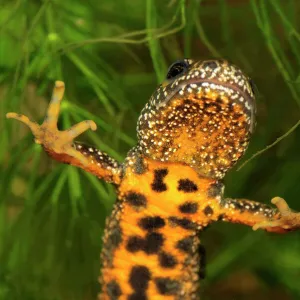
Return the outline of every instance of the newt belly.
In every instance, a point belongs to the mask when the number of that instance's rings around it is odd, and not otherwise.
[[[145,160],[146,170],[141,174],[136,173],[134,167],[126,168],[126,174],[119,188],[119,197],[113,213],[108,222],[104,240],[104,248],[102,254],[103,267],[102,271],[103,283],[103,295],[100,299],[170,299],[195,299],[198,291],[200,261],[204,261],[204,253],[199,240],[198,233],[211,222],[218,219],[220,208],[220,197],[214,190],[218,188],[217,180],[201,177],[190,167],[182,164],[157,162],[152,160]]]

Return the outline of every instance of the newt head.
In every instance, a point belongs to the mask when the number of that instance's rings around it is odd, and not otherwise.
[[[224,60],[197,61],[189,59],[183,59],[172,64],[169,69],[165,80],[156,90],[142,111],[137,125],[138,139],[138,150],[146,156],[152,159],[161,161],[180,162],[191,166],[202,176],[217,178],[222,178],[227,170],[231,168],[242,155],[246,149],[255,124],[255,97],[250,79],[240,69]]]

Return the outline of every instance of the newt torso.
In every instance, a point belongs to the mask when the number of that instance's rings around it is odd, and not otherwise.
[[[200,244],[198,233],[211,222],[219,217],[220,198],[219,196],[222,186],[217,180],[201,177],[190,167],[179,163],[163,163],[151,160],[145,159],[142,166],[143,172],[136,171],[142,167],[134,165],[127,168],[123,179],[119,187],[119,198],[113,213],[108,222],[104,242],[102,275],[103,279],[103,299],[195,299],[198,291],[198,285],[201,267],[205,260],[204,251]]]

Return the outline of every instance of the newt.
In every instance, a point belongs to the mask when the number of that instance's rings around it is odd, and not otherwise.
[[[64,131],[58,131],[57,123],[65,86],[62,81],[56,81],[52,98],[43,123],[39,125],[29,120],[26,116],[8,112],[7,117],[21,121],[31,129],[36,143],[41,144],[50,157],[60,162],[73,165],[93,174],[99,178],[115,185],[118,195],[112,214],[107,220],[103,239],[102,260],[102,269],[100,279],[102,290],[99,299],[120,299],[133,300],[156,299],[199,299],[199,280],[203,275],[202,263],[205,257],[205,251],[199,240],[199,233],[212,222],[221,221],[244,224],[250,226],[255,230],[260,228],[270,232],[286,233],[300,228],[300,214],[292,211],[283,198],[276,197],[271,200],[277,208],[249,200],[225,198],[223,179],[227,171],[233,167],[246,150],[255,126],[255,96],[251,79],[237,67],[224,60],[212,60],[200,61],[189,59],[184,59],[175,62],[170,66],[165,79],[154,92],[140,114],[137,126],[137,145],[129,151],[124,163],[119,163],[101,150],[73,141],[76,137],[89,129],[96,130],[96,125],[91,119],[81,122]]]

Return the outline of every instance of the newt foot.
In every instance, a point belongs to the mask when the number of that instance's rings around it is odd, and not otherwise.
[[[260,228],[274,227],[278,227],[282,228],[286,230],[294,230],[300,228],[300,213],[298,213],[292,212],[287,203],[283,198],[278,197],[274,197],[271,201],[277,208],[279,212],[279,218],[274,219],[269,221],[264,221],[253,226],[253,230],[256,230]]]
[[[31,130],[35,138],[35,142],[42,145],[47,152],[51,153],[67,155],[77,158],[84,166],[87,162],[87,160],[84,155],[77,151],[73,146],[73,140],[78,136],[89,129],[95,130],[98,128],[93,120],[86,120],[76,124],[67,130],[61,131],[57,129],[57,123],[60,110],[60,106],[63,96],[65,88],[64,82],[60,81],[56,81],[51,100],[47,110],[46,116],[43,123],[40,125],[35,122],[32,122],[27,116],[11,112],[6,114],[7,118],[15,119],[27,125]]]

